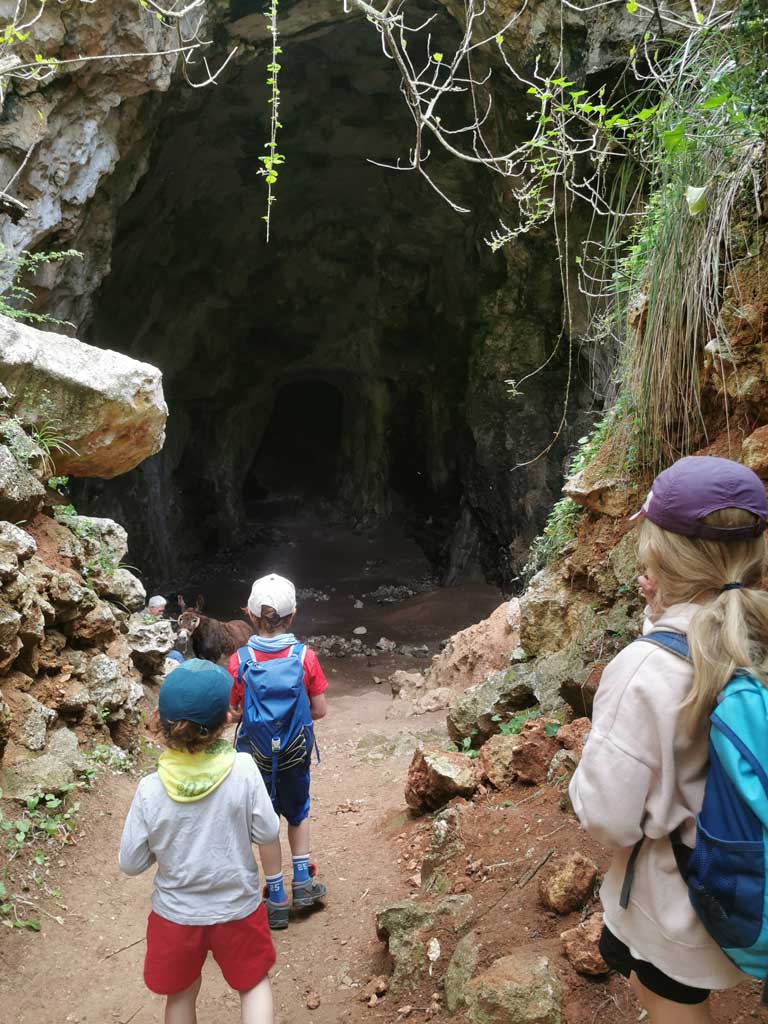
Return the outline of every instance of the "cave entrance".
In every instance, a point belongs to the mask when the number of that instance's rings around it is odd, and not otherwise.
[[[277,393],[271,415],[244,484],[243,497],[247,511],[252,512],[254,505],[260,502],[300,498],[327,499],[334,495],[338,481],[344,421],[344,405],[342,393],[333,385],[319,379],[305,379],[284,384]]]

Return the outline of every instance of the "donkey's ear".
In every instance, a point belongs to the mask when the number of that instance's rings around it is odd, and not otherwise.
[[[181,612],[185,611],[186,607],[186,603],[184,598],[182,594],[178,594],[177,600],[179,608]]]
[[[194,607],[199,612],[201,612],[204,606],[204,599],[203,595],[198,595],[196,599]]]

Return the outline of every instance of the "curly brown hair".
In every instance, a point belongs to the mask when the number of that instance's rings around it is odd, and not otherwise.
[[[228,724],[227,718],[216,729],[210,729],[188,720],[183,720],[172,722],[163,722],[156,710],[152,716],[151,729],[156,735],[161,735],[166,745],[171,749],[185,751],[191,754],[202,752],[209,748],[219,741]]]

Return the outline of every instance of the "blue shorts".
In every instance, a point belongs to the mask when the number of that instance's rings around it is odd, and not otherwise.
[[[310,804],[310,758],[306,762],[277,773],[277,784],[275,797],[272,802],[276,813],[286,819],[289,825],[297,826],[309,816]],[[261,772],[268,794],[272,792],[272,773]]]

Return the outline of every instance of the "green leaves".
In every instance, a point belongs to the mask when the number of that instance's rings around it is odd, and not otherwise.
[[[705,210],[707,206],[707,197],[706,199],[707,186],[700,187],[688,186],[686,190],[686,201],[690,215],[695,216]]]
[[[432,54],[432,58],[435,63],[441,63],[444,55],[441,53],[437,52]]]
[[[686,138],[686,125],[684,121],[673,128],[662,132],[661,138],[663,147],[668,155],[674,155],[681,154],[687,151],[691,145],[691,141]]]
[[[559,722],[546,722],[544,725],[544,730],[547,737],[552,738],[556,736],[559,731],[561,727]]]
[[[627,0],[625,5],[628,12],[633,15],[636,14],[639,8],[638,5],[637,0]]]

